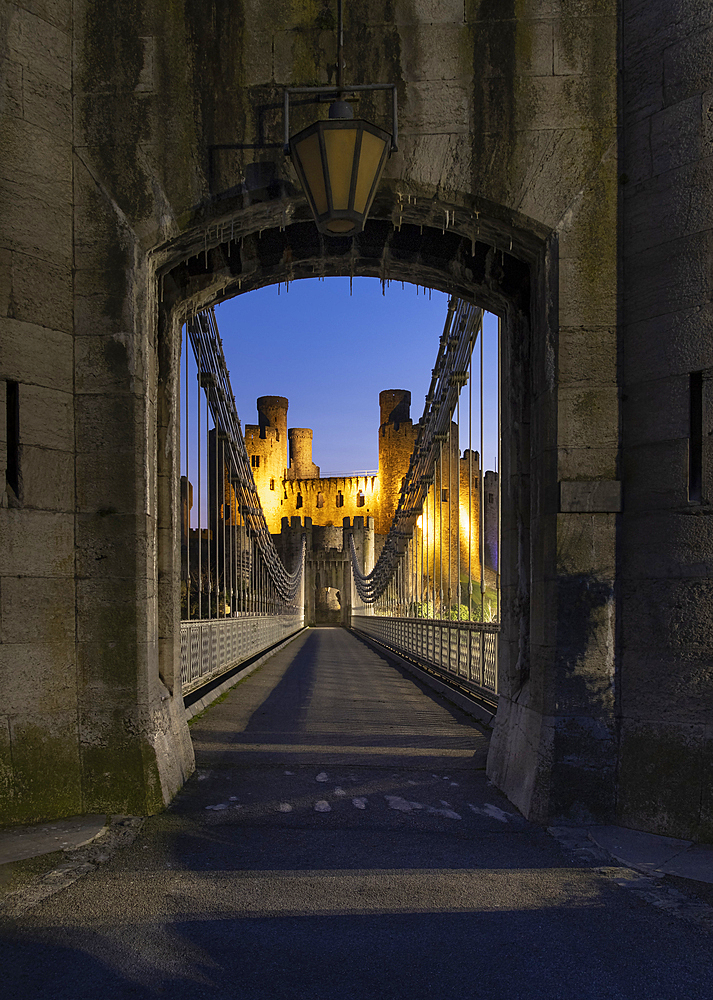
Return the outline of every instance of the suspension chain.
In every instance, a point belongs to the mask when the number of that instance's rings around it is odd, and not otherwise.
[[[353,540],[350,536],[350,552],[353,576],[357,592],[364,604],[373,604],[384,593],[406,549],[406,544],[423,509],[430,487],[435,481],[435,468],[441,454],[442,445],[448,438],[451,419],[462,387],[467,383],[470,358],[479,333],[482,329],[483,310],[470,303],[454,297],[449,302],[447,318],[441,338],[417,438],[392,524],[377,563],[368,575],[359,566]]]
[[[277,551],[266,522],[255,483],[238,415],[214,310],[210,308],[199,313],[187,323],[188,334],[199,369],[200,384],[204,389],[217,434],[224,443],[224,454],[232,489],[235,493],[239,511],[250,533],[255,540],[274,585],[283,600],[291,602],[299,590],[304,565],[306,541],[303,535],[299,563],[292,574],[287,572]]]

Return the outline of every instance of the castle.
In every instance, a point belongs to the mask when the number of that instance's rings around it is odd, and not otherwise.
[[[347,606],[338,595],[348,585],[348,552],[343,539],[344,527],[367,531],[369,560],[377,560],[391,525],[421,426],[410,418],[410,392],[401,388],[381,391],[377,473],[322,477],[312,458],[313,429],[287,427],[288,398],[268,395],[257,399],[258,423],[245,425],[244,436],[251,469],[265,517],[285,564],[291,566],[303,532],[307,536],[306,609],[307,622],[346,621]],[[490,589],[491,606],[498,586],[499,497],[497,472],[487,471],[483,478],[484,510],[484,575],[480,570],[480,457],[478,451],[459,451],[457,426],[452,424],[451,445],[445,444],[416,531],[419,571],[424,589],[440,593],[439,613],[447,614],[458,604],[467,604],[482,582]],[[209,527],[188,529],[189,510],[193,508],[193,488],[185,476],[181,477],[181,527],[182,579],[191,565],[191,589],[197,591],[199,566],[221,565],[226,541],[234,531],[234,549],[240,553],[241,575],[246,578],[252,565],[251,551],[227,465],[222,458],[222,495],[216,496],[221,474],[216,475],[215,460],[222,453],[213,430],[209,432],[208,455]],[[194,597],[192,616],[198,611]]]
[[[392,522],[420,427],[410,416],[411,393],[404,389],[386,389],[379,394],[380,424],[378,431],[378,470],[375,475],[363,474],[323,477],[312,456],[313,430],[308,428],[287,428],[288,399],[281,396],[264,396],[257,399],[258,423],[245,425],[244,434],[256,486],[271,534],[280,534],[284,518],[310,519],[313,526],[342,526],[345,518],[373,518],[376,556]],[[435,489],[442,505],[433,528],[436,538],[449,525],[453,563],[457,562],[457,546],[460,545],[461,568],[468,565],[469,547],[472,580],[480,582],[478,529],[480,506],[480,457],[478,451],[459,453],[457,435],[454,431],[450,455],[445,455],[440,473],[437,469]],[[485,567],[494,575],[497,569],[498,509],[497,473],[490,471],[484,475],[485,513]]]

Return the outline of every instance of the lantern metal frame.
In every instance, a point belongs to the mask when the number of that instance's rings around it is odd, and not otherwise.
[[[284,93],[284,154],[290,156],[290,96],[298,94],[314,94],[317,100],[340,100],[361,92],[391,91],[392,97],[392,127],[390,152],[398,152],[398,109],[397,84],[372,84],[374,85],[320,86],[288,87]],[[337,121],[341,119],[331,119]]]
[[[398,149],[398,117],[396,84],[378,84],[349,87],[293,87],[285,89],[285,133],[284,150],[286,155],[290,155],[319,231],[331,237],[347,237],[355,235],[362,231],[374,198],[388,155]],[[338,103],[332,107],[338,107],[348,94],[369,91],[392,91],[392,134],[365,120],[340,115],[315,121],[294,136],[290,136],[289,112],[290,96],[294,94],[313,94],[318,100],[332,98]],[[333,205],[332,180],[327,160],[325,133],[332,130],[356,132],[347,208],[335,209]],[[311,186],[307,181],[299,156],[294,153],[294,146],[312,135],[317,136],[320,151],[322,176],[326,195],[327,209],[320,213],[314,200]],[[383,151],[362,211],[357,211],[354,205],[362,145],[362,139],[365,131],[383,141]],[[353,226],[334,229],[330,224],[350,221]]]
[[[326,235],[337,237],[355,235],[362,231],[373,201],[389,152],[389,133],[366,121],[359,119],[332,119],[316,121],[292,138],[292,161],[312,211],[318,229]],[[335,207],[336,198],[333,189],[333,172],[329,164],[327,132],[346,130],[354,135],[350,178],[341,178],[349,183],[346,203],[341,207]],[[320,212],[318,195],[309,179],[298,151],[298,147],[313,136],[317,139],[324,204]],[[373,173],[367,172],[368,189],[360,188],[363,178],[361,160],[365,133],[374,136],[383,146]]]

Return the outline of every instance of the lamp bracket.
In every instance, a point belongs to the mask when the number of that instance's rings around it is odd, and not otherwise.
[[[385,91],[390,90],[392,95],[392,116],[393,130],[390,152],[396,152],[398,148],[397,86],[393,84],[377,84],[373,85],[348,85],[338,89],[333,86],[321,86],[291,87],[285,88],[284,99],[284,154],[289,156],[290,128],[289,124],[290,96],[297,94],[311,94],[315,96],[315,101],[344,99],[347,95],[356,95],[362,92]]]

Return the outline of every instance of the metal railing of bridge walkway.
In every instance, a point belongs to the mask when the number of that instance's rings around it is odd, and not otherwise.
[[[188,323],[183,362],[182,465],[185,474],[181,479],[181,677],[184,697],[220,677],[303,628],[305,541],[303,536],[293,556],[294,570],[286,570],[267,525],[254,481],[214,312],[211,308],[198,314]],[[193,483],[197,500],[193,514]]]

